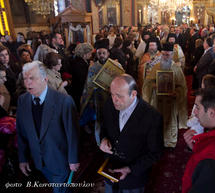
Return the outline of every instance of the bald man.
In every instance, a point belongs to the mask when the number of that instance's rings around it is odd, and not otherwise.
[[[156,110],[140,98],[137,94],[137,85],[133,78],[130,75],[124,74],[116,77],[112,82],[110,88],[111,96],[108,100],[104,108],[104,123],[101,130],[101,142],[100,149],[105,153],[109,160],[113,165],[113,171],[121,173],[121,176],[119,182],[115,184],[108,180],[106,180],[105,187],[105,193],[143,193],[145,184],[146,183],[151,166],[158,160],[161,154],[163,146],[162,129],[163,122],[162,117]]]

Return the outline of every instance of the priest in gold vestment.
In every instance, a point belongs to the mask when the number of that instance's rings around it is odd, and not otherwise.
[[[138,79],[137,83],[140,95],[142,93],[142,89],[143,83],[145,78],[146,68],[151,65],[159,59],[160,59],[161,54],[159,50],[158,52],[158,46],[157,39],[155,38],[150,38],[147,45],[146,49],[148,50],[143,56],[139,65],[138,66]]]
[[[187,128],[186,124],[187,118],[187,92],[186,81],[183,73],[181,67],[175,64],[173,60],[173,45],[169,44],[164,44],[161,54],[162,53],[160,61],[151,68],[147,70],[146,74],[146,78],[144,80],[142,91],[142,98],[153,106],[163,115],[164,119],[164,128],[163,132],[164,136],[164,147],[175,147],[177,143],[178,129]],[[174,79],[174,85],[175,89],[173,94],[165,95],[157,95],[156,90],[156,70],[168,70],[173,71]]]

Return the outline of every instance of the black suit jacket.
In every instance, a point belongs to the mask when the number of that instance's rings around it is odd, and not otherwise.
[[[195,44],[196,40],[200,38],[200,34],[199,36],[198,32],[194,32],[196,33],[194,35],[190,37],[189,43],[188,47],[189,45],[189,52],[193,57],[195,50]]]
[[[200,47],[195,48],[194,57],[191,64],[193,67],[197,64],[201,57],[204,53],[204,47],[202,46],[198,46]]]
[[[177,37],[177,34],[176,37],[176,44],[179,44],[181,47],[184,53],[186,45],[186,41],[184,40],[186,40],[184,36],[183,38],[183,36],[180,32]]]
[[[148,174],[151,167],[159,158],[161,154],[163,146],[163,125],[162,116],[152,107],[147,103],[140,98],[138,103],[134,111],[125,125],[121,133],[119,127],[119,111],[115,110],[111,97],[107,102],[104,109],[104,122],[103,126],[101,130],[101,137],[109,139],[115,152],[114,155],[107,154],[115,167],[120,168],[125,166],[129,166],[132,172],[123,180],[119,180],[118,186],[122,189],[132,189],[144,186],[148,178]]]
[[[201,85],[202,77],[208,73],[208,69],[213,60],[214,57],[213,48],[210,48],[206,53],[202,55],[202,56],[197,64],[196,76],[198,80],[199,88]]]
[[[73,59],[74,60],[70,59],[70,65],[68,68],[68,72],[72,75],[72,79],[71,90],[70,92],[75,102],[78,109],[79,111],[80,107],[80,101],[83,91],[85,82],[87,77],[88,71],[88,67],[89,67],[88,63],[84,61],[84,59],[78,56],[77,56]]]
[[[215,75],[215,57],[212,62],[210,64],[208,68],[208,74],[212,74]]]
[[[78,146],[76,118],[75,106],[72,98],[49,88],[48,89],[47,94],[44,103],[41,124],[40,136],[37,135],[34,122],[32,115],[32,96],[28,93],[21,95],[18,100],[17,117],[18,146],[19,154],[19,162],[29,162],[29,154],[33,159],[34,163],[37,169],[41,170],[44,164],[50,172],[57,175],[67,173],[69,172],[69,163],[77,163],[78,161],[77,152],[78,154]]]

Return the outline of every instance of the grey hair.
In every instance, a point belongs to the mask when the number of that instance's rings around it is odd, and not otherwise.
[[[92,45],[88,43],[81,43],[77,45],[75,49],[75,55],[83,58],[84,55],[92,51],[93,49]]]
[[[133,90],[138,91],[136,82],[133,77],[128,74],[122,74],[117,76],[113,79],[115,79],[118,78],[123,80],[128,84],[129,88],[128,92],[129,96],[130,96]]]
[[[22,71],[23,74],[27,72],[36,67],[39,69],[40,74],[42,78],[46,78],[47,74],[46,73],[46,69],[43,63],[39,61],[35,61],[31,62],[24,64]]]

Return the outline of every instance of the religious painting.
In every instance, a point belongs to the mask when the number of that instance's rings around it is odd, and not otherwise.
[[[103,9],[99,10],[99,27],[101,28],[103,25],[103,10],[101,10]]]
[[[79,30],[77,31],[73,31],[73,43],[77,43],[76,44],[80,43],[84,43],[84,34],[83,30]]]
[[[174,76],[173,71],[159,70],[156,73],[156,91],[157,95],[169,95],[173,94],[175,89]]]
[[[110,7],[108,8],[107,9],[107,14],[108,24],[111,25],[116,25],[117,24],[116,17],[116,7]]]
[[[101,88],[107,91],[109,91],[110,85],[113,79],[118,75],[125,73],[124,69],[122,68],[121,64],[111,59],[108,59],[106,63],[103,66],[94,79],[93,82],[95,84]]]

